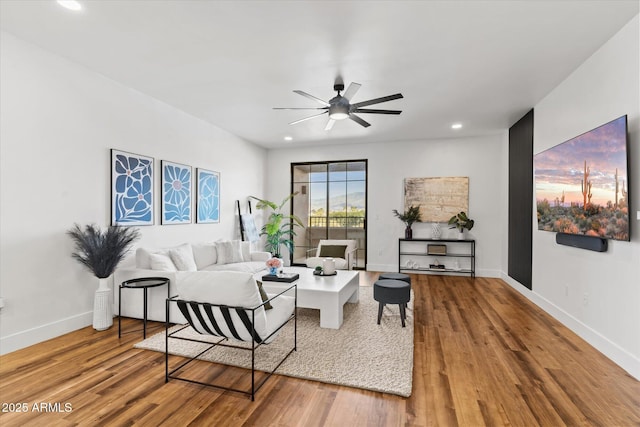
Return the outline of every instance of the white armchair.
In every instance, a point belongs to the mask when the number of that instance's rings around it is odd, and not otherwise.
[[[328,258],[333,258],[335,261],[335,268],[343,270],[351,270],[357,261],[357,244],[356,240],[320,240],[317,249],[311,249],[307,252],[311,252],[315,251],[315,256],[307,258],[306,263],[307,267],[312,268],[323,265],[324,260]]]
[[[175,379],[248,394],[253,401],[256,392],[296,348],[297,332],[296,333],[297,285],[294,284],[274,295],[269,295],[261,291],[251,273],[227,271],[205,271],[201,272],[186,272],[178,284],[179,295],[166,299],[165,372],[165,382]],[[217,346],[226,347],[251,352],[251,389],[224,386],[216,383],[198,381],[184,372],[183,368],[204,353]],[[283,344],[274,357],[276,361],[271,364],[276,366],[257,382],[255,376],[255,353],[262,345],[271,343],[285,325],[293,319],[293,328],[292,332],[293,344],[290,349]],[[189,358],[171,369],[169,361],[170,345],[180,340],[189,341],[205,345],[197,355]],[[170,305],[176,305],[188,323],[170,331],[171,322],[169,315]],[[189,326],[201,335],[194,337],[179,333]],[[290,290],[294,292],[294,296],[283,295]],[[203,340],[207,336],[216,337],[212,340]],[[243,341],[249,345],[239,345],[238,341]]]

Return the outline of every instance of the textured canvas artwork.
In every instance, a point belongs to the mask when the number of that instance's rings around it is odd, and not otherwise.
[[[161,212],[162,224],[187,224],[192,222],[192,167],[162,160],[162,207]]]
[[[152,225],[154,221],[153,200],[153,174],[154,158],[130,153],[111,149],[111,225]]]
[[[426,178],[407,178],[404,180],[405,210],[410,206],[420,206],[421,218],[421,222],[446,222],[453,216],[461,211],[468,212],[469,177],[428,177]]]
[[[242,214],[241,217],[244,233],[244,239],[248,241],[253,242],[257,241],[260,239],[258,231],[252,214]]]
[[[196,219],[197,223],[218,223],[220,220],[220,173],[197,168],[197,212]]]

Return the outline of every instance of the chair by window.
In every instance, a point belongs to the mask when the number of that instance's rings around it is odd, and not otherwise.
[[[293,285],[275,295],[268,295],[260,288],[250,273],[223,271],[200,271],[182,275],[177,284],[179,295],[166,299],[165,382],[175,379],[247,394],[254,400],[256,392],[296,348],[297,326],[296,318],[297,298],[297,286]],[[251,388],[246,390],[198,381],[179,376],[179,371],[203,354],[216,346],[227,347],[251,352]],[[273,341],[284,326],[293,319],[294,324],[293,339],[293,346],[275,366],[256,385],[255,372],[255,353],[258,348]],[[169,347],[171,340],[182,340],[207,344],[207,348],[195,356],[185,361],[169,371]],[[169,309],[171,304],[176,304],[188,323],[170,332]],[[216,342],[179,336],[179,332],[190,326],[201,335],[220,337]],[[240,346],[238,342],[249,342],[251,346]],[[285,292],[293,290],[294,296],[285,296]],[[268,346],[263,350],[268,352]]]
[[[307,267],[312,268],[323,265],[324,260],[327,258],[334,258],[336,269],[347,270],[351,270],[357,262],[357,244],[356,240],[320,240],[317,248],[308,250],[308,253],[313,253],[314,250],[316,255],[307,258],[306,263]]]

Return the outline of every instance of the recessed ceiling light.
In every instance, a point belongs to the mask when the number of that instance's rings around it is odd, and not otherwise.
[[[57,3],[66,8],[73,11],[78,11],[82,9],[82,6],[78,1],[74,0],[57,0]]]
[[[455,123],[451,125],[451,128],[454,129],[460,129],[462,128],[462,124],[460,123]]]
[[[294,139],[290,136],[285,136],[284,139],[286,141],[291,141]]]

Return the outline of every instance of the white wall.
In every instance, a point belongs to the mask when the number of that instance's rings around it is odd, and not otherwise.
[[[533,224],[533,299],[634,376],[640,379],[640,222],[635,217],[640,207],[640,116],[639,18],[637,16],[577,69],[534,108],[534,153],[538,153],[625,114],[629,116],[630,162],[631,242],[609,240],[608,252],[600,253],[557,245],[554,233],[538,231],[537,224]]]
[[[294,143],[291,147],[268,151],[268,165],[269,175],[267,196],[273,200],[280,200],[290,192],[290,164],[296,162],[368,159],[368,270],[379,271],[398,271],[398,238],[404,237],[404,224],[393,215],[392,209],[404,210],[403,179],[411,177],[469,176],[469,214],[477,223],[468,235],[477,240],[477,275],[489,277],[500,277],[502,269],[501,263],[502,237],[506,230],[506,212],[500,209],[506,196],[507,184],[501,173],[506,168],[503,147],[508,142],[505,134],[472,138],[345,145],[333,145],[296,148]],[[418,223],[413,226],[414,238],[431,237],[431,226],[427,223]],[[455,230],[444,229],[443,235],[454,235]],[[344,122],[335,126],[351,126],[355,124]]]
[[[156,161],[156,195],[158,190],[159,161],[163,159],[221,172],[221,223],[139,227],[142,237],[137,245],[166,246],[182,242],[234,237],[239,233],[233,201],[264,192],[266,151],[205,122],[105,78],[58,56],[49,53],[3,32],[1,36],[0,81],[0,159],[1,163],[0,252],[0,295],[6,302],[0,313],[0,352],[5,353],[91,324],[95,279],[70,257],[73,245],[65,233],[74,223],[108,225],[110,217],[110,147],[154,157]],[[156,198],[156,224],[159,224],[159,198]]]

